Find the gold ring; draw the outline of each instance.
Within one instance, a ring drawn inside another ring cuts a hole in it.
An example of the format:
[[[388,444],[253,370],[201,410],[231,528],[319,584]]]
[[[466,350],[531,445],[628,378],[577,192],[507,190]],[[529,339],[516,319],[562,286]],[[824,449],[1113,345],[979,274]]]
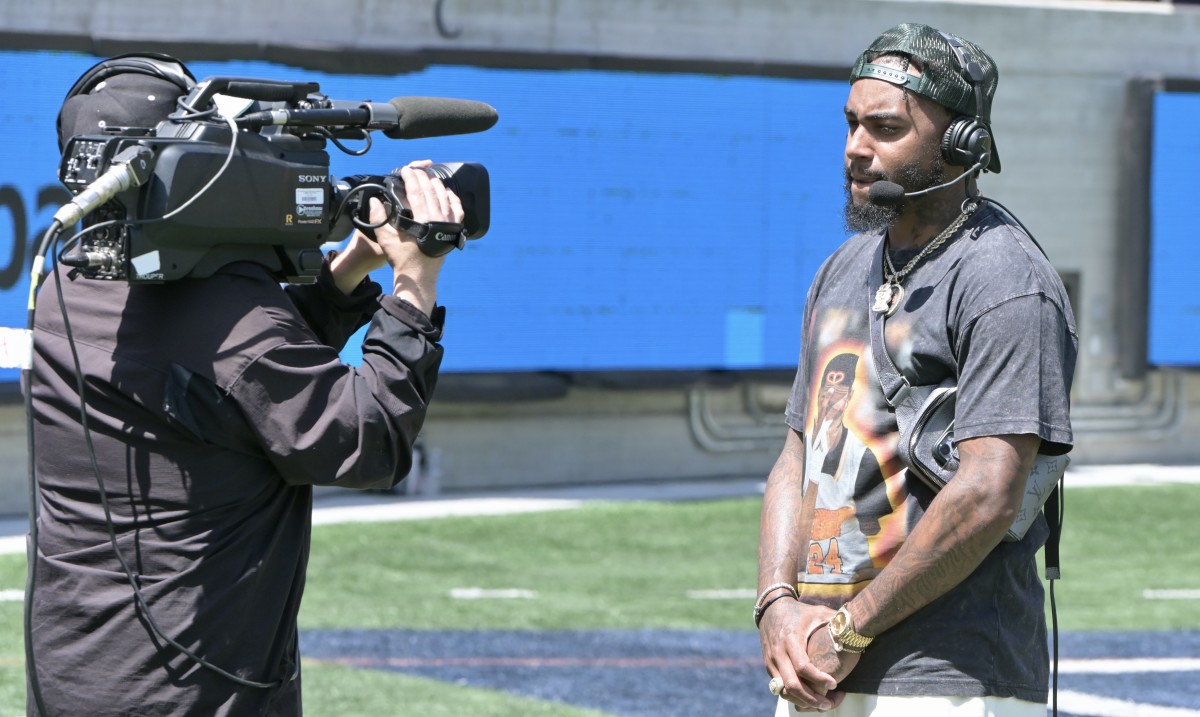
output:
[[[784,687],[784,682],[781,677],[776,676],[771,679],[768,686],[771,693],[776,696],[780,695]]]

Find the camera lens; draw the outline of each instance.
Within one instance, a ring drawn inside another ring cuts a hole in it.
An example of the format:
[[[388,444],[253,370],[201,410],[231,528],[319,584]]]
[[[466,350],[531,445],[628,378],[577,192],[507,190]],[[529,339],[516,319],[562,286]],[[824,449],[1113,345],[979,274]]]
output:
[[[455,163],[436,163],[424,169],[429,176],[441,179],[445,186],[460,198],[465,213],[464,228],[468,239],[479,239],[488,231],[490,220],[490,184],[488,172],[482,164],[469,162],[457,162]]]

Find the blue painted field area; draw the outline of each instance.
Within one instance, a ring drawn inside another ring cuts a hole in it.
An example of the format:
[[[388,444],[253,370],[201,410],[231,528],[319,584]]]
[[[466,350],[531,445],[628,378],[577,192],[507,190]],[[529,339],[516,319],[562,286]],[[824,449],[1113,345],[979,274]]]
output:
[[[774,702],[766,688],[757,635],[749,631],[603,630],[587,631],[509,631],[329,630],[303,633],[302,652],[306,658],[368,669],[401,672],[460,685],[496,690],[598,710],[623,717],[771,716]],[[1066,717],[1200,717],[1200,631],[1167,633],[1147,632],[1082,632],[1063,634],[1060,647],[1059,715]]]

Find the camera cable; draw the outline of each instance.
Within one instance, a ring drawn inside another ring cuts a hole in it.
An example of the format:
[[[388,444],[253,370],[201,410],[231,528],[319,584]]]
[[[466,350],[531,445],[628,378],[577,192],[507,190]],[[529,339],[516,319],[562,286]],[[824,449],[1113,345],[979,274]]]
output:
[[[38,537],[39,494],[36,481],[33,406],[32,391],[32,373],[34,314],[36,297],[44,272],[45,257],[61,232],[63,226],[55,219],[35,248],[30,278],[30,291],[27,309],[27,328],[29,332],[30,354],[28,365],[21,370],[27,433],[29,500],[28,512],[29,526],[25,595],[23,607],[23,631],[26,662],[26,674],[30,693],[39,716],[43,717],[47,714],[37,672],[32,637],[33,599],[36,580]]]

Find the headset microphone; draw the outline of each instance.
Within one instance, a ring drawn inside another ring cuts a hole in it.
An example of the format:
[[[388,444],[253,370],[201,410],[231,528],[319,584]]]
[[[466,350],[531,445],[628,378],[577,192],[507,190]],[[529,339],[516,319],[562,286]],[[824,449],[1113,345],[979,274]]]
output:
[[[907,199],[923,196],[952,186],[964,180],[984,167],[990,159],[990,155],[985,154],[975,165],[954,179],[944,183],[915,192],[906,192],[902,186],[896,183],[884,180],[875,181],[871,186],[868,193],[868,200],[873,204],[888,207],[895,206]]]

